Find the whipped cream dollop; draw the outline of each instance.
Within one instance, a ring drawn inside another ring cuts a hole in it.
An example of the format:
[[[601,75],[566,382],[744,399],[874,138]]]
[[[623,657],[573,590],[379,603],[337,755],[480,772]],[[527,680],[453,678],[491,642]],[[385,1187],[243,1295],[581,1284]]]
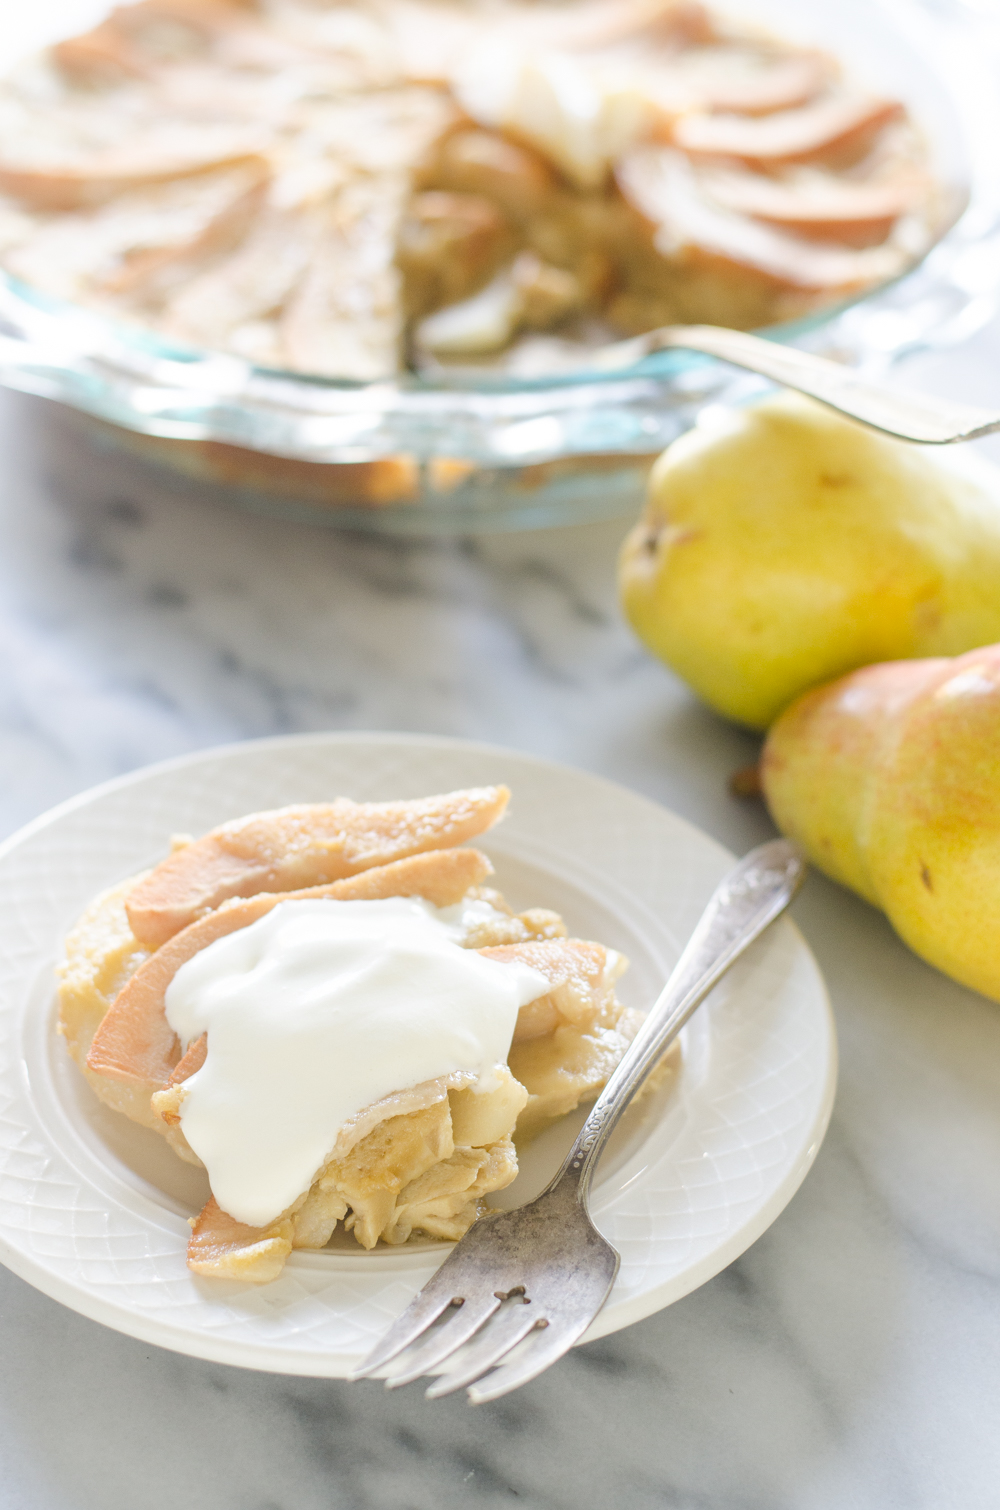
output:
[[[348,1119],[382,1097],[455,1073],[486,1090],[508,1054],[519,1009],[550,989],[546,977],[525,965],[492,960],[460,945],[477,907],[438,909],[421,900],[399,898],[374,901],[302,900],[280,904],[252,925],[216,940],[180,967],[166,993],[167,1018],[185,1047],[207,1030],[209,1051],[203,1067],[187,1080],[180,1115],[184,1136],[206,1166],[215,1200],[233,1217],[252,1226],[266,1226],[308,1189]]]

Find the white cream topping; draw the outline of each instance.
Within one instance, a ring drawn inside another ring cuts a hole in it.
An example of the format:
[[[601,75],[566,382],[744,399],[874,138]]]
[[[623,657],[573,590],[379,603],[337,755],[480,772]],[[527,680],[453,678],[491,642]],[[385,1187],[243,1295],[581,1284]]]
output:
[[[186,1139],[205,1164],[216,1202],[233,1217],[252,1226],[266,1226],[305,1192],[334,1147],[339,1131],[353,1115],[386,1095],[459,1072],[488,1089],[492,1070],[507,1059],[519,1008],[550,989],[545,977],[525,965],[495,961],[460,946],[470,919],[464,906],[440,910],[416,898],[373,901],[299,901],[282,903],[253,924],[213,942],[179,969],[166,994],[167,1019],[185,1046],[208,1031],[208,1053],[204,1066],[186,1081],[180,1117]]]

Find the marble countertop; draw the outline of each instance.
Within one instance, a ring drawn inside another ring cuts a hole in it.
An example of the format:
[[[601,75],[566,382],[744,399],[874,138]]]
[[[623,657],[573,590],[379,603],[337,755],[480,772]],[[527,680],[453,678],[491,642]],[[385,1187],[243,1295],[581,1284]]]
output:
[[[655,1317],[577,1351],[519,1393],[473,1412],[460,1397],[429,1405],[420,1392],[255,1374],[161,1352],[78,1317],[0,1269],[0,1451],[3,1510],[272,1510],[492,1510],[515,1503],[536,1510],[943,1510],[997,1510],[1000,1487],[1000,1011],[913,958],[870,907],[814,876],[794,910],[829,982],[842,1044],[841,1085],[831,1131],[810,1177],[772,1229],[717,1279]],[[95,458],[45,403],[0,394],[0,829],[6,833],[68,794],[152,760],[226,741],[321,728],[429,731],[496,741],[598,771],[666,803],[740,853],[772,832],[762,807],[730,798],[725,778],[754,755],[754,740],[713,717],[631,639],[616,610],[614,564],[621,523],[467,541],[398,541],[290,526],[197,505],[152,485],[114,457]],[[910,370],[910,382],[1000,407],[1000,327]]]

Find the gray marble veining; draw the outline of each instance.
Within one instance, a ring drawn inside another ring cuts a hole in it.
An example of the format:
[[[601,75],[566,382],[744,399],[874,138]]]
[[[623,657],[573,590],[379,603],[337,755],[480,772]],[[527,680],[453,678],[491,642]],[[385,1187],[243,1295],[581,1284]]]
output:
[[[491,1510],[514,1503],[539,1510],[945,1510],[997,1510],[1000,1479],[1000,1011],[916,961],[871,908],[814,877],[795,910],[827,976],[838,1017],[843,1065],[835,1122],[813,1173],[781,1218],[746,1255],[708,1285],[655,1317],[580,1350],[516,1395],[474,1412],[454,1398],[430,1406],[419,1393],[241,1372],[161,1352],[75,1316],[0,1269],[0,1505],[5,1510],[163,1510]],[[754,754],[754,740],[713,718],[637,646],[616,612],[613,562],[622,526],[594,526],[474,541],[394,541],[285,525],[197,505],[83,446],[73,429],[41,403],[0,395],[0,827],[5,833],[61,798],[145,762],[227,740],[326,727],[424,730],[495,741],[589,768],[646,791],[742,852],[771,833],[762,808],[727,796],[725,777]],[[1000,399],[1000,329],[958,355],[928,361],[909,378],[983,404]]]

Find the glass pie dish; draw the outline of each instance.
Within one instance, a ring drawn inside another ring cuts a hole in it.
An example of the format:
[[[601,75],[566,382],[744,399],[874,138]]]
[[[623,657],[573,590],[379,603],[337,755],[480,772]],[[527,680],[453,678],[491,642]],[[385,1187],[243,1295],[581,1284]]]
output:
[[[120,449],[210,498],[289,519],[400,533],[526,528],[625,515],[636,508],[651,460],[709,404],[740,401],[760,384],[704,357],[663,352],[612,376],[585,360],[519,375],[504,370],[441,368],[371,382],[309,376],[188,345],[43,292],[5,272],[0,275],[0,381],[61,402],[78,412],[95,447]],[[976,19],[921,0],[845,0],[836,8],[781,0],[729,0],[712,11],[805,46],[817,46],[841,60],[852,80],[903,103],[928,145],[931,171],[947,206],[935,244],[907,273],[796,322],[769,326],[764,333],[876,370],[914,351],[962,338],[993,314],[1000,288],[1000,180],[989,152],[1000,122],[991,51]],[[0,70],[30,46],[78,33],[100,17],[94,0],[53,0],[42,15],[13,26],[0,44]]]

